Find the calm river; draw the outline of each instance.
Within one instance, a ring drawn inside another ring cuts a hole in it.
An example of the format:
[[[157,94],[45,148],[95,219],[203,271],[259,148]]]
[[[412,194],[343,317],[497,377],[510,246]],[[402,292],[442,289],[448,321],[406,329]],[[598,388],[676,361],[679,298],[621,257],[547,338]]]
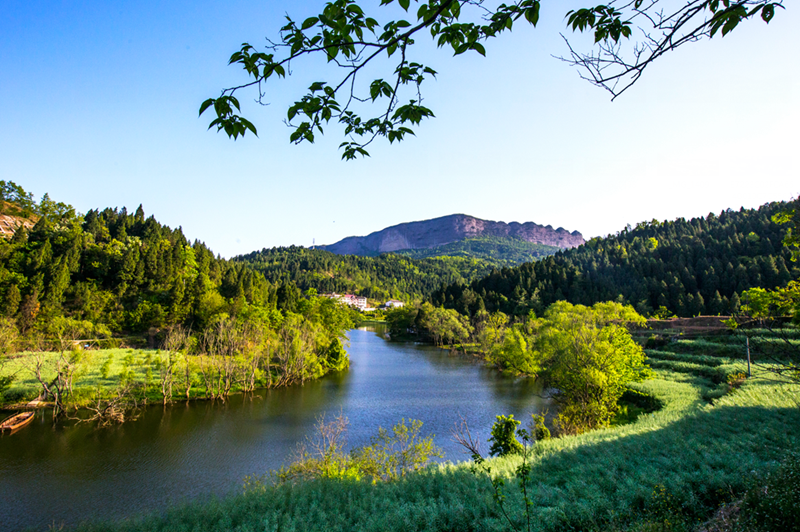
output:
[[[350,371],[301,386],[256,392],[255,396],[236,396],[226,402],[197,402],[149,408],[136,420],[117,427],[98,429],[87,424],[53,426],[46,412],[38,412],[34,423],[14,434],[0,436],[0,530],[45,529],[52,525],[72,524],[89,519],[117,519],[147,511],[160,511],[171,503],[237,491],[244,476],[278,468],[288,460],[299,442],[312,433],[317,416],[343,413],[349,420],[348,442],[352,447],[366,444],[379,426],[390,427],[402,418],[423,420],[423,434],[435,434],[435,442],[444,449],[447,460],[458,461],[468,458],[450,439],[450,432],[462,414],[475,435],[486,441],[495,415],[512,413],[521,420],[546,407],[538,388],[528,380],[510,378],[461,356],[428,346],[384,341],[381,329],[350,330]]]

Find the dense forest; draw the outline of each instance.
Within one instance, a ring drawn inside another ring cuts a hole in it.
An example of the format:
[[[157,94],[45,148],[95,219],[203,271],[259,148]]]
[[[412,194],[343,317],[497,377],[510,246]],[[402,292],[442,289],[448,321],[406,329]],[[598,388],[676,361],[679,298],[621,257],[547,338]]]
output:
[[[554,254],[559,251],[559,247],[530,242],[517,238],[486,236],[466,239],[431,248],[407,250],[401,250],[394,253],[412,258],[420,259],[447,256],[452,257],[462,257],[483,259],[491,262],[497,267],[518,265],[526,262],[530,262]]]
[[[251,266],[265,276],[268,281],[276,285],[292,282],[303,291],[313,288],[320,293],[353,293],[378,301],[394,298],[406,301],[425,299],[445,284],[458,283],[468,283],[489,273],[498,263],[469,257],[443,257],[415,260],[401,255],[387,254],[376,257],[349,255],[337,255],[327,251],[292,246],[267,249],[235,257],[234,262]]]
[[[214,314],[236,311],[246,305],[270,308],[277,307],[277,290],[260,275],[243,265],[219,259],[201,242],[190,243],[179,229],[171,229],[158,223],[152,216],[147,219],[141,207],[131,215],[124,209],[89,210],[82,218],[71,209],[64,209],[60,216],[39,216],[40,209],[36,208],[37,222],[29,232],[21,227],[10,241],[0,241],[0,288],[5,316],[16,318],[22,333],[57,314],[105,325],[113,332],[139,332],[178,323],[203,328]]]
[[[647,315],[676,315],[684,317],[702,314],[729,314],[739,309],[741,292],[754,287],[771,288],[783,286],[800,275],[800,264],[791,261],[791,251],[782,244],[787,228],[771,221],[772,215],[796,205],[778,201],[753,210],[726,211],[700,218],[645,222],[605,238],[594,238],[578,248],[562,251],[550,257],[514,268],[497,269],[487,276],[471,283],[454,282],[431,295],[433,305],[453,309],[465,315],[473,315],[481,310],[498,311],[512,315],[525,315],[531,310],[540,315],[550,304],[560,300],[586,305],[613,300],[633,305],[638,312]]]

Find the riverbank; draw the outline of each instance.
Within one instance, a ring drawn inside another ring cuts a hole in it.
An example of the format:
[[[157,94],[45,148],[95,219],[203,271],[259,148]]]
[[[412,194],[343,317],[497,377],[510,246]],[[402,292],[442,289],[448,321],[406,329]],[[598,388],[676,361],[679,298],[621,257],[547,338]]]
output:
[[[15,532],[29,528],[45,532],[51,525],[73,527],[84,520],[133,519],[145,512],[165,513],[170,506],[188,501],[203,501],[241,491],[243,478],[279,468],[292,460],[298,444],[313,432],[319,417],[342,414],[350,420],[347,435],[347,449],[369,445],[379,427],[390,428],[403,418],[423,420],[422,435],[435,435],[435,444],[444,450],[446,459],[454,461],[468,456],[450,438],[450,431],[464,415],[475,435],[485,441],[497,414],[514,414],[517,419],[530,419],[530,414],[553,409],[541,396],[541,389],[529,379],[517,379],[497,372],[464,357],[456,357],[427,345],[388,343],[378,331],[361,329],[348,332],[351,369],[298,385],[229,396],[225,401],[179,401],[163,407],[159,401],[139,410],[136,420],[104,427],[94,423],[80,423],[68,418],[84,416],[82,412],[52,423],[52,408],[37,412],[34,423],[12,435],[0,435],[0,495],[6,512],[0,522],[0,532]]]
[[[271,387],[269,374],[257,367],[258,362],[238,357],[232,360],[220,360],[201,355],[173,354],[171,361],[169,353],[163,350],[113,348],[109,349],[88,349],[65,354],[72,364],[72,391],[65,400],[65,406],[72,410],[94,406],[115,396],[125,389],[138,406],[165,403],[173,402],[220,398],[223,392],[227,396]],[[43,395],[43,388],[36,375],[37,362],[41,367],[41,378],[49,384],[56,378],[61,353],[56,352],[22,352],[8,356],[0,372],[0,377],[12,376],[14,380],[0,397],[0,410],[20,410],[30,408],[30,403]],[[230,388],[226,391],[221,383],[224,371],[228,373]],[[45,402],[45,406],[53,403]]]
[[[657,368],[655,378],[635,386],[639,390],[657,399],[663,407],[656,412],[642,415],[633,424],[540,442],[532,448],[531,481],[528,494],[533,502],[530,529],[545,532],[568,529],[591,530],[698,530],[720,507],[739,499],[757,480],[756,475],[773,470],[780,459],[797,446],[800,436],[799,386],[775,383],[768,375],[757,374],[739,387],[712,399],[718,386],[700,371],[679,372]],[[292,486],[281,485],[212,501],[173,507],[162,515],[142,517],[124,522],[87,524],[78,529],[86,531],[183,530],[221,531],[262,529],[343,531],[356,529],[368,531],[508,530],[508,525],[494,501],[489,479],[471,472],[469,463],[435,465],[400,482],[376,484],[366,482],[318,480]],[[523,501],[512,480],[505,485],[506,508],[512,520],[524,528]],[[518,457],[489,460],[493,473],[510,479],[520,462]]]

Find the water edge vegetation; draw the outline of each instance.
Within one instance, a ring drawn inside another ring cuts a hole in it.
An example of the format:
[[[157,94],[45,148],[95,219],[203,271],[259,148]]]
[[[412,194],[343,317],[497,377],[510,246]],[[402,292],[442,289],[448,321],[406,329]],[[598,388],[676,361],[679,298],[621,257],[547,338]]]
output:
[[[732,375],[745,371],[743,361],[721,357],[722,364],[714,366],[714,351],[706,351],[710,364],[699,364],[693,340],[677,344],[675,350],[648,350],[649,360],[662,360],[660,353],[668,352],[672,360],[686,356],[697,369],[677,372],[667,368],[653,369],[654,377],[630,387],[660,402],[659,410],[639,416],[633,423],[535,442],[530,448],[529,487],[531,530],[702,530],[722,508],[734,508],[741,512],[738,521],[743,528],[749,518],[743,498],[764,499],[762,484],[780,476],[781,462],[797,449],[800,421],[797,383],[776,382],[767,371],[757,371],[752,378],[731,384],[710,378],[701,368],[727,366]],[[473,473],[469,462],[438,464],[391,482],[325,477],[303,482],[263,485],[226,498],[172,508],[163,515],[145,516],[126,522],[85,524],[79,530],[245,530],[264,529],[297,530],[461,530],[509,530],[509,525],[494,501],[491,485],[484,476]],[[510,455],[488,460],[492,475],[506,478],[505,505],[515,526],[526,528],[522,495],[515,487],[520,455]]]

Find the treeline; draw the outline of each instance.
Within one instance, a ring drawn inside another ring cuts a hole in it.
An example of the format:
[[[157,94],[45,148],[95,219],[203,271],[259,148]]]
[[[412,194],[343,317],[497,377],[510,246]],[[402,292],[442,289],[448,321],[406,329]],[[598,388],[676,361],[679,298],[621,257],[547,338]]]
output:
[[[312,288],[321,293],[351,293],[379,301],[395,298],[406,301],[425,299],[444,285],[454,283],[466,283],[490,273],[494,264],[485,260],[463,257],[442,257],[418,260],[394,254],[386,254],[376,257],[334,254],[327,251],[292,246],[266,249],[235,257],[234,262],[251,266],[265,276],[268,281],[276,285],[294,282],[302,292]]]
[[[42,215],[29,233],[23,226],[17,230],[12,239],[0,241],[0,289],[3,315],[15,318],[22,334],[61,315],[106,326],[113,332],[140,332],[175,324],[204,328],[216,313],[235,313],[246,305],[270,309],[277,307],[277,289],[262,276],[243,265],[219,259],[201,242],[190,243],[180,230],[163,226],[151,216],[146,218],[141,205],[133,215],[124,209],[93,210],[80,217],[71,212],[55,219]]]
[[[777,202],[765,205],[755,210],[726,211],[700,218],[644,222],[607,238],[595,238],[580,247],[560,252],[553,256],[514,268],[501,268],[471,283],[453,283],[435,292],[430,299],[435,306],[443,306],[470,316],[482,310],[521,316],[532,310],[539,316],[553,302],[564,300],[574,304],[590,305],[602,301],[614,300],[630,304],[641,314],[691,316],[702,314],[723,315],[736,312],[741,304],[740,293],[754,287],[771,288],[783,286],[800,274],[798,263],[792,262],[790,250],[782,245],[787,229],[770,219],[778,213],[794,207],[796,203]]]

